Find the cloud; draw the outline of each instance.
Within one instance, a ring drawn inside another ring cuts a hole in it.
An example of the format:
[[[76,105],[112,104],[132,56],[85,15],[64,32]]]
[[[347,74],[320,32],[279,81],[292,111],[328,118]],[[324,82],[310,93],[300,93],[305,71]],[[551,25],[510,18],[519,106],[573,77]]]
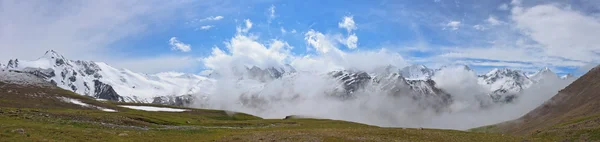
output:
[[[461,22],[459,21],[452,21],[448,22],[446,25],[445,23],[445,27],[450,28],[450,30],[458,30],[461,25]]]
[[[200,29],[201,30],[208,30],[215,27],[213,26],[215,25],[203,25],[205,26],[201,26]]]
[[[340,52],[334,45],[335,43],[331,41],[330,37],[328,37],[323,34],[312,29],[305,33],[305,40],[307,43],[309,45],[315,49],[319,53],[325,54],[331,52]]]
[[[338,27],[341,28],[346,29],[348,35],[346,38],[342,39],[343,38],[338,39],[339,41],[348,47],[348,48],[353,49],[357,48],[358,36],[357,38],[356,34],[352,31],[357,29],[356,24],[353,19],[353,16],[344,16],[342,19],[342,21],[338,23]]]
[[[499,10],[503,10],[504,11],[509,10],[509,8],[508,4],[502,3],[504,4],[501,4],[498,8]]]
[[[352,34],[348,36],[346,40],[345,44],[348,48],[353,49],[357,48],[358,36],[357,38],[356,34]]]
[[[600,59],[598,55],[600,52],[600,41],[595,37],[600,37],[600,32],[597,32],[600,27],[600,19],[596,17],[588,16],[568,8],[560,8],[555,5],[539,5],[529,8],[513,7],[511,19],[516,23],[516,26],[523,34],[544,47],[544,51],[543,52],[549,56],[554,56],[576,61],[591,62],[596,62]]]
[[[276,18],[275,12],[275,8],[277,8],[273,5],[272,4],[270,8],[269,6],[268,12],[269,10],[269,22],[275,18]]]
[[[281,27],[280,30],[282,34],[286,34],[287,32],[285,28]]]
[[[211,17],[207,17],[203,19],[198,20],[201,22],[204,21],[216,21],[220,20],[224,18],[223,16],[209,16]]]
[[[535,5],[528,7],[521,6],[520,2],[516,1],[510,5],[511,10],[505,22],[493,15],[487,16],[484,20],[485,24],[477,24],[472,26],[473,30],[479,31],[474,34],[467,31],[458,32],[468,37],[476,36],[484,42],[471,45],[468,39],[466,43],[457,42],[456,47],[432,47],[439,50],[431,50],[425,51],[427,56],[419,59],[427,64],[436,64],[439,62],[459,62],[470,65],[487,67],[491,66],[515,68],[524,68],[524,66],[530,66],[530,68],[550,67],[567,68],[571,69],[588,64],[596,64],[600,62],[600,41],[592,38],[599,37],[600,33],[595,29],[600,29],[600,18],[585,12],[577,11],[572,7],[563,7],[557,4],[545,4]],[[444,23],[444,29],[452,29],[452,25],[462,25],[456,24]]]
[[[171,15],[178,7],[184,7],[186,3],[181,1],[171,1],[167,2],[157,1],[118,1],[114,0],[98,1],[77,1],[67,2],[33,1],[5,0],[0,2],[0,50],[11,52],[0,52],[0,61],[5,61],[11,58],[34,59],[40,55],[34,53],[43,53],[48,50],[53,49],[61,53],[74,59],[89,60],[104,60],[112,58],[110,53],[114,52],[116,47],[110,45],[127,38],[146,35],[149,28],[160,27],[165,26],[160,23],[151,23],[147,21],[171,21],[178,16]]]
[[[486,18],[486,22],[493,26],[501,24],[502,22],[497,19],[497,18],[493,16],[489,16],[487,20]]]
[[[554,93],[567,84],[533,86],[533,90],[526,90],[514,104],[505,104],[491,105],[488,95],[489,87],[478,84],[478,79],[475,73],[462,67],[447,67],[437,72],[432,78],[436,82],[436,86],[453,94],[451,103],[448,107],[449,111],[437,112],[419,107],[419,102],[409,97],[392,97],[388,95],[378,86],[371,84],[367,84],[364,90],[355,91],[356,98],[337,100],[325,94],[334,90],[341,84],[334,79],[329,78],[324,74],[336,70],[356,70],[370,72],[389,65],[403,67],[409,64],[398,54],[385,49],[344,52],[337,47],[335,35],[324,34],[311,29],[305,33],[305,39],[310,48],[316,50],[316,54],[297,56],[290,53],[291,47],[284,41],[273,39],[261,43],[259,38],[248,33],[238,32],[231,40],[226,42],[226,50],[217,47],[213,48],[213,52],[209,57],[202,59],[210,72],[219,74],[213,91],[209,91],[205,97],[210,101],[198,101],[196,105],[214,109],[223,109],[244,112],[267,118],[280,118],[292,114],[365,123],[373,125],[393,127],[420,127],[464,129],[497,123],[519,117],[551,97]],[[298,73],[270,81],[260,81],[244,77],[244,70],[250,67],[255,66],[265,69],[271,67],[281,67],[289,63]],[[484,109],[481,105],[490,106]]]
[[[284,65],[284,61],[289,57],[289,50],[293,48],[286,42],[278,40],[272,40],[268,45],[264,45],[258,42],[257,37],[247,36],[239,33],[226,43],[227,50],[226,51],[214,46],[211,56],[203,59],[205,66],[222,74],[230,74],[238,70],[242,70],[248,67],[256,66],[261,68],[265,68]]]
[[[246,33],[252,28],[253,24],[249,19],[245,19],[247,20],[244,20],[245,27],[239,27],[239,25],[236,29],[237,32],[240,33]]]
[[[348,33],[351,33],[352,31],[357,29],[356,25],[353,19],[353,16],[346,16],[344,17],[343,17],[341,22],[339,23],[338,24],[339,28],[342,28],[346,29]]]
[[[520,6],[522,4],[522,0],[512,0],[510,4],[516,6]]]
[[[171,37],[169,41],[169,45],[170,45],[172,50],[177,50],[183,52],[187,52],[191,51],[191,45],[187,44],[184,43],[176,39],[178,38],[175,37]]]
[[[541,49],[533,48],[505,47],[496,47],[482,48],[478,47],[476,48],[448,48],[442,49],[445,53],[441,53],[440,57],[446,58],[457,59],[478,59],[499,61],[514,62],[525,62],[530,63],[532,67],[557,66],[580,66],[585,63],[574,61],[566,61],[559,58],[553,58],[539,52]]]
[[[486,30],[484,29],[486,28],[481,25],[474,25],[473,28],[480,31]]]

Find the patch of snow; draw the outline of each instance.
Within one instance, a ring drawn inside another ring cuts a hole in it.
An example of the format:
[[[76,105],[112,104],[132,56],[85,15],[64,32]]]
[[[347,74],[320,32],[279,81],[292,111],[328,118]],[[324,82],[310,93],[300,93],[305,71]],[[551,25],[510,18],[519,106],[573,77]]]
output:
[[[118,112],[116,110],[104,108],[98,108],[101,110],[107,112]]]
[[[190,110],[184,109],[179,109],[163,107],[145,106],[136,106],[124,105],[120,105],[118,106],[132,109],[147,111],[157,111],[174,112],[181,112],[188,111]]]
[[[87,104],[79,100],[70,98],[62,97],[58,98],[65,102],[76,104],[84,107],[90,107],[98,109],[102,111],[109,112],[117,112],[116,110],[100,107]]]
[[[86,107],[88,107],[91,105],[82,102],[79,100],[70,98],[62,97],[60,99],[65,102],[67,102],[75,104]]]
[[[101,101],[104,102],[109,100],[103,99],[96,99],[97,101]]]

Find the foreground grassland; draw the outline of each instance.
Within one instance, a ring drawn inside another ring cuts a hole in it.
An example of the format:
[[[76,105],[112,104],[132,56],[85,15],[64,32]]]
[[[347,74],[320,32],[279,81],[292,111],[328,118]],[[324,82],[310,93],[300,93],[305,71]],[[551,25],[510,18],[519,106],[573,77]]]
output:
[[[223,111],[194,109],[188,112],[150,112],[125,109],[121,108],[118,112],[105,112],[93,110],[60,109],[32,109],[28,108],[18,109],[17,108],[0,108],[0,141],[520,141],[524,139],[500,134],[478,133],[450,130],[383,128],[354,123],[340,121],[317,119],[264,119],[240,113],[229,115]]]

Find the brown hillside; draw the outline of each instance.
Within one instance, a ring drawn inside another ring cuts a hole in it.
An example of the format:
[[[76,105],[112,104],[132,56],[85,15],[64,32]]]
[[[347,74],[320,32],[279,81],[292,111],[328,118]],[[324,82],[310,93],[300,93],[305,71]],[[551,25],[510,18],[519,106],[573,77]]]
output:
[[[597,66],[568,86],[542,105],[533,110],[517,120],[507,122],[497,125],[498,131],[514,134],[536,134],[544,132],[571,133],[578,132],[582,130],[595,130],[600,128],[600,66]]]

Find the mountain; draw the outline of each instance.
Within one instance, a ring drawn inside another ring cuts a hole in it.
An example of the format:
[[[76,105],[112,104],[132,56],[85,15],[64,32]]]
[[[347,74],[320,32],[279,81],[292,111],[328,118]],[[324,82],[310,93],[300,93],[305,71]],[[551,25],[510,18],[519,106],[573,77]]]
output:
[[[597,66],[576,80],[565,88],[561,90],[552,98],[520,118],[516,120],[506,122],[492,126],[495,131],[516,134],[531,134],[538,135],[559,134],[563,137],[569,137],[583,141],[587,141],[600,130],[600,123],[598,123],[600,112],[599,108],[600,106],[600,82],[600,66]]]
[[[493,98],[494,101],[498,101],[509,102],[516,97],[519,93],[533,84],[529,77],[526,76],[524,72],[516,70],[508,69],[505,68],[501,69],[496,68],[483,75],[479,75],[479,83],[485,85],[489,87],[491,92],[489,95]]]
[[[537,72],[529,76],[528,76],[532,81],[537,82],[544,81],[542,80],[549,79],[559,79],[560,77],[555,73],[548,68],[546,67]]]
[[[395,97],[405,97],[412,98],[421,108],[432,108],[438,111],[443,111],[443,109],[452,103],[452,96],[441,89],[437,88],[435,81],[428,79],[422,80],[418,80],[414,78],[410,79],[405,79],[401,72],[389,72],[386,74],[381,73],[377,74],[371,74],[361,71],[352,71],[345,70],[341,71],[334,71],[327,74],[341,84],[336,89],[342,91],[335,91],[332,95],[347,99],[356,97],[356,94],[362,94],[362,95],[371,93],[375,91],[379,94]],[[405,73],[411,74],[410,70],[405,70]],[[412,70],[420,73],[424,70]],[[426,69],[427,68],[421,65],[422,69]],[[413,75],[417,75],[414,72]]]
[[[143,74],[124,69],[118,69],[101,62],[74,60],[67,59],[55,51],[49,50],[41,57],[33,61],[14,59],[10,60],[5,64],[0,65],[5,70],[28,73],[43,79],[59,87],[85,96],[121,102],[131,102],[165,104],[182,106],[191,104],[195,99],[210,100],[211,93],[215,92],[217,80],[230,77],[236,82],[234,94],[239,101],[245,100],[246,104],[254,104],[264,102],[266,92],[272,91],[274,95],[292,92],[292,96],[303,92],[295,92],[294,88],[302,84],[316,84],[310,80],[302,79],[307,77],[319,80],[324,79],[330,83],[322,85],[331,87],[318,88],[324,89],[325,95],[337,97],[341,99],[350,99],[355,98],[357,94],[367,94],[374,91],[390,96],[408,96],[424,107],[432,107],[439,110],[452,103],[452,94],[436,86],[436,82],[430,78],[448,66],[437,69],[431,69],[423,65],[412,65],[399,69],[393,66],[387,66],[378,68],[371,72],[352,70],[343,70],[320,74],[309,72],[298,72],[290,65],[262,68],[255,66],[232,69],[228,74],[221,74],[217,71],[206,72],[208,77],[191,74],[168,72],[153,74]],[[500,103],[510,102],[524,89],[549,77],[559,77],[546,67],[530,77],[526,76],[523,72],[509,69],[495,69],[484,75],[478,76],[480,84],[490,88],[489,97]],[[465,70],[472,71],[468,66],[463,66]]]
[[[163,102],[168,102],[159,100],[165,96],[188,96],[192,94],[204,93],[209,90],[205,87],[210,87],[212,82],[211,79],[197,75],[178,73],[174,73],[144,74],[136,73],[126,69],[117,69],[101,62],[70,60],[61,55],[53,50],[49,50],[41,57],[35,60],[30,61],[15,59],[10,59],[5,66],[5,70],[30,73],[52,83],[61,88],[72,91],[79,94],[96,98],[122,102],[138,102],[142,103]],[[193,99],[191,98],[180,98],[183,99]]]
[[[560,77],[560,78],[564,80],[569,79],[571,79],[575,77],[571,74],[567,74]]]
[[[433,77],[434,71],[433,69],[430,69],[423,65],[415,64],[416,65],[411,65],[403,68],[400,70],[400,74],[405,78],[409,80],[426,80],[431,78],[432,75]]]

